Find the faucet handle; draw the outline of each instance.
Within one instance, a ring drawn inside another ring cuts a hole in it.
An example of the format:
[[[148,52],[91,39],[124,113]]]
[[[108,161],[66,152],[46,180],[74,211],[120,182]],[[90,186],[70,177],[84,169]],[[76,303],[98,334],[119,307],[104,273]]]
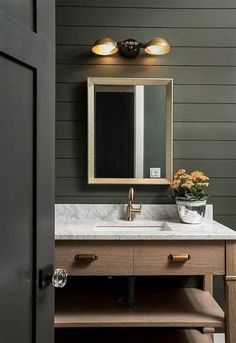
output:
[[[140,213],[142,208],[142,203],[138,204],[133,204],[132,207],[132,211],[135,212]]]

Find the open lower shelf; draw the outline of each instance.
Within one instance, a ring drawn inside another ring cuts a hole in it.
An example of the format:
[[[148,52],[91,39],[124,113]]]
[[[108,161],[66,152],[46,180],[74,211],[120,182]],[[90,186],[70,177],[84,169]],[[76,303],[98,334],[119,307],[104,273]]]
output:
[[[179,288],[177,289],[158,290],[155,294],[137,293],[136,300],[136,307],[133,309],[129,309],[113,294],[98,292],[59,292],[56,297],[55,327],[59,328],[72,327],[190,327],[194,328],[199,327],[224,327],[224,314],[222,310],[211,295],[207,292],[194,288]]]
[[[141,343],[145,342],[152,343],[162,342],[175,343],[214,343],[208,334],[202,334],[199,330],[187,329],[158,329],[154,331],[146,328],[146,331],[137,331],[137,327],[135,332],[129,331],[124,331],[125,329],[117,331],[97,331],[102,329],[90,329],[84,332],[85,329],[80,329],[77,331],[69,331],[63,332],[62,329],[57,329],[55,335],[55,343],[65,343],[67,342],[74,343],[80,342],[81,343],[94,342],[113,343],[124,342],[122,343],[130,342]],[[94,333],[93,330],[96,330]]]

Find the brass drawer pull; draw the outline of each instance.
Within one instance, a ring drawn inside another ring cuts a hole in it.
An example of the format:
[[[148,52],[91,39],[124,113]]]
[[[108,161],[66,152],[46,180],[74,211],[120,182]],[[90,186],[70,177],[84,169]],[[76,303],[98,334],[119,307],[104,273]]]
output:
[[[191,255],[187,254],[170,254],[168,257],[168,259],[174,262],[185,262],[191,259]]]
[[[82,262],[92,262],[96,260],[98,260],[98,256],[94,254],[76,254],[74,258],[77,262],[81,261]]]

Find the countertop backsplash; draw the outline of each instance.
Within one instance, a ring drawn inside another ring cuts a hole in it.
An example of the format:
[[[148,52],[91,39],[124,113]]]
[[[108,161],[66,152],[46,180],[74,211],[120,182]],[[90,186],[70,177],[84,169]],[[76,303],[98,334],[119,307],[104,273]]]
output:
[[[55,216],[56,220],[60,221],[69,220],[96,220],[98,221],[103,220],[107,221],[120,220],[125,219],[126,209],[127,204],[55,204]],[[164,221],[168,221],[179,222],[178,214],[177,212],[176,205],[168,204],[165,205],[161,204],[150,205],[146,204],[142,206],[142,212],[136,216],[136,220],[147,220]],[[213,205],[208,204],[206,208],[205,218],[209,219],[213,219]]]

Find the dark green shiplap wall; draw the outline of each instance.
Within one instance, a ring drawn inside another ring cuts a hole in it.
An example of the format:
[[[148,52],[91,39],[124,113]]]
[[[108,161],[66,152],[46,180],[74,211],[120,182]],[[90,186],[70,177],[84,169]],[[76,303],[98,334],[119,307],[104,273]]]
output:
[[[86,174],[87,107],[86,80],[87,76],[138,77],[174,77],[174,168],[200,169],[209,174],[211,181],[209,202],[214,204],[215,218],[230,227],[236,228],[236,0],[57,0],[57,87],[56,120],[56,203],[118,203],[126,201],[128,186],[105,186],[87,185]],[[172,47],[171,54],[155,57],[142,55],[132,61],[118,56],[104,57],[91,56],[90,46],[98,37],[108,36],[116,40],[122,40],[126,38],[135,38],[145,42],[153,37],[162,36],[167,39]],[[169,203],[168,188],[161,186],[136,186],[136,200],[145,203]]]

